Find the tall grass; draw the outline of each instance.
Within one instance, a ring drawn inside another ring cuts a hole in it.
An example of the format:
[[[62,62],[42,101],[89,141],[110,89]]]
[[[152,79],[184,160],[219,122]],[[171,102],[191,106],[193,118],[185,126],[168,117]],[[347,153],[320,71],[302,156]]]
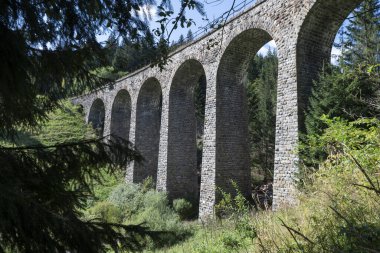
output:
[[[275,212],[253,212],[248,209],[244,212],[234,212],[239,214],[227,216],[210,224],[193,224],[194,236],[183,243],[161,252],[263,252],[267,253],[284,252],[326,253],[335,252],[349,253],[347,252],[363,253],[380,252],[380,122],[375,119],[363,119],[353,122],[349,122],[338,119],[332,120],[325,118],[325,122],[329,125],[318,145],[322,145],[329,154],[328,159],[321,164],[317,172],[306,174],[308,177],[299,193],[299,206]],[[238,205],[230,197],[228,208]]]

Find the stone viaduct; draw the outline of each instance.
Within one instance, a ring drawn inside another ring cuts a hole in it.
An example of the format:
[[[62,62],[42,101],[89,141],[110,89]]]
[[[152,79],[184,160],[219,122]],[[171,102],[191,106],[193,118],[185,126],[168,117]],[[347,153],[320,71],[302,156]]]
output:
[[[170,55],[170,63],[163,69],[145,67],[119,80],[114,84],[101,90],[75,98],[73,102],[83,106],[87,118],[103,135],[116,134],[131,141],[142,154],[145,159],[142,164],[131,164],[127,169],[127,181],[140,182],[148,176],[153,176],[158,190],[166,191],[171,199],[180,198],[199,199],[199,217],[204,218],[213,214],[213,207],[218,199],[217,187],[228,192],[234,191],[229,180],[234,180],[244,194],[250,194],[250,173],[249,164],[247,106],[243,84],[248,60],[252,58],[262,46],[273,39],[277,46],[279,60],[278,75],[276,133],[273,204],[275,209],[294,203],[296,199],[294,186],[298,158],[296,151],[300,131],[303,127],[303,115],[312,83],[324,63],[330,61],[331,48],[336,34],[343,21],[362,1],[356,0],[259,0],[253,7],[231,20],[222,28],[216,30],[178,49]],[[200,191],[196,166],[196,123],[193,91],[200,78],[206,79],[206,99]],[[208,47],[216,42],[217,46]]]

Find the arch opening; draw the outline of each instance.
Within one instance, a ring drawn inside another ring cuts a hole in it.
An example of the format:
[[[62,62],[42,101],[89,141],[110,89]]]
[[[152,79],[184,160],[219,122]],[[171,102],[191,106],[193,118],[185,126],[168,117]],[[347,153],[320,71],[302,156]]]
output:
[[[332,1],[316,0],[313,6],[305,18],[298,36],[297,47],[297,58],[298,108],[299,127],[302,132],[305,132],[305,112],[307,108],[309,99],[314,81],[318,79],[318,76],[324,65],[329,64],[331,60],[331,55],[335,38],[339,29],[352,11],[361,4],[364,0],[348,0]]]
[[[179,198],[184,198],[192,202],[195,207],[199,204],[200,181],[200,174],[202,159],[202,148],[204,120],[205,95],[206,89],[206,76],[202,64],[195,60],[191,59],[184,62],[177,70],[172,81],[169,97],[169,114],[167,176],[167,189],[171,200]]]
[[[92,105],[90,109],[88,120],[88,124],[89,122],[95,130],[97,136],[102,137],[103,135],[104,130],[105,114],[105,109],[104,102],[99,98],[97,98],[92,104]]]
[[[161,86],[156,78],[151,78],[145,81],[140,90],[137,102],[136,119],[135,146],[143,157],[143,161],[139,163],[135,163],[134,168],[133,183],[140,183],[146,178],[151,177],[156,185],[157,179],[158,158],[159,150],[161,120],[162,96]]]
[[[110,132],[111,136],[116,136],[124,139],[129,140],[130,123],[131,117],[131,98],[127,90],[122,90],[117,93],[112,106]]]
[[[216,187],[228,193],[236,194],[236,190],[232,182],[235,182],[240,192],[249,199],[252,200],[252,182],[256,180],[255,169],[257,169],[254,162],[261,155],[256,147],[258,146],[257,139],[252,138],[252,131],[256,130],[256,137],[262,127],[263,122],[256,121],[256,125],[252,123],[252,117],[255,119],[260,112],[256,108],[252,108],[257,101],[250,101],[254,98],[248,96],[252,90],[258,89],[258,84],[250,83],[256,80],[259,76],[261,69],[253,69],[255,61],[255,55],[268,43],[272,41],[272,37],[266,31],[259,29],[250,29],[243,32],[233,39],[228,46],[225,51],[220,62],[217,74],[216,98],[217,102],[216,115]],[[271,142],[273,146],[269,147],[274,159],[275,110],[277,83],[277,62],[275,62],[275,79],[272,83],[273,86],[269,92],[275,92],[267,95],[274,100],[271,108],[273,116],[270,120],[271,131]],[[221,196],[216,192],[216,201],[219,201]],[[273,162],[267,165],[273,171]],[[276,43],[271,42],[273,46]]]

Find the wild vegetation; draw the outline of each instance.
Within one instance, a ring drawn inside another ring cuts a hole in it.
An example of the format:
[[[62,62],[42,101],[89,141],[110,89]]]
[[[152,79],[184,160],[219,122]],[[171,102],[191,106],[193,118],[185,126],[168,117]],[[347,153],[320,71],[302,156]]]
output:
[[[141,19],[121,18],[126,14],[138,9],[138,5],[152,1],[136,1],[137,5],[116,7],[106,0],[103,9],[92,2],[76,10],[64,1],[30,1],[21,7],[9,1],[0,12],[0,32],[4,38],[0,43],[0,54],[14,52],[10,58],[15,68],[1,67],[0,72],[5,78],[1,84],[0,136],[2,140],[0,144],[0,252],[107,252],[111,251],[188,252],[378,252],[380,248],[380,126],[379,25],[378,1],[366,0],[355,12],[347,27],[340,32],[342,55],[339,59],[339,65],[326,67],[315,84],[306,115],[305,131],[300,144],[299,205],[276,213],[261,209],[260,205],[253,205],[240,194],[233,196],[222,192],[223,198],[215,208],[216,219],[206,224],[194,220],[194,207],[185,199],[177,199],[170,203],[165,193],[154,191],[151,178],[139,185],[127,184],[123,182],[125,165],[132,159],[138,160],[139,156],[126,141],[117,139],[109,142],[97,139],[93,129],[83,123],[80,108],[58,99],[68,94],[93,88],[133,70],[139,62],[164,57],[168,50],[153,42]],[[273,175],[277,63],[276,52],[269,52],[268,56],[256,56],[250,63],[247,86],[250,123],[249,127],[252,146],[252,177],[257,185],[270,183]],[[111,37],[106,51],[93,39],[100,26],[105,29],[110,25],[119,32]],[[201,79],[195,95],[198,124],[204,124],[204,83]],[[170,16],[170,8],[165,9],[169,1],[162,1],[162,17]],[[202,8],[197,1],[186,1],[186,7]],[[125,37],[122,45],[114,45],[120,35]],[[202,147],[202,133],[198,133],[198,150]],[[70,22],[60,23],[61,15],[69,17]],[[190,21],[180,17],[177,21],[183,24]],[[45,22],[38,22],[44,19],[43,13],[48,13]],[[28,24],[18,26],[17,20]],[[140,47],[136,46],[135,41],[141,42]],[[53,55],[51,47],[57,49]]]
[[[113,138],[109,141],[97,138],[81,139],[48,145],[41,143],[36,145],[20,146],[10,143],[22,132],[33,132],[49,118],[49,113],[60,107],[60,99],[66,96],[89,90],[93,90],[111,81],[96,73],[108,68],[107,51],[97,36],[111,33],[121,41],[128,41],[138,45],[149,29],[148,14],[140,8],[146,5],[155,5],[160,10],[161,26],[153,32],[158,40],[154,45],[157,50],[153,62],[159,66],[163,66],[167,59],[170,38],[166,36],[165,31],[192,25],[192,20],[187,17],[185,10],[196,10],[203,15],[203,5],[195,0],[187,0],[183,2],[178,13],[173,12],[171,1],[135,0],[129,1],[69,1],[32,0],[28,1],[0,1],[0,55],[5,59],[0,62],[0,138],[7,141],[7,146],[0,145],[0,251],[23,252],[105,252],[111,249],[139,249],[140,245],[136,237],[144,235],[155,236],[142,226],[129,226],[107,222],[97,219],[83,220],[80,212],[86,205],[88,197],[94,194],[92,184],[103,182],[102,173],[105,170],[112,174],[122,171],[130,160],[139,157],[131,148],[128,142],[119,138]],[[172,19],[176,22],[168,24],[167,19]]]
[[[350,121],[340,118],[330,119],[326,115],[320,119],[327,126],[320,138],[319,146],[324,148],[328,155],[320,165],[318,171],[303,176],[304,180],[299,197],[300,203],[298,207],[274,213],[255,209],[241,195],[233,196],[225,194],[223,199],[216,208],[219,218],[210,224],[186,221],[191,211],[191,204],[183,200],[176,200],[171,206],[164,193],[159,193],[152,189],[152,182],[150,178],[140,185],[124,184],[122,174],[110,175],[103,170],[103,184],[96,183],[92,185],[95,193],[94,197],[86,199],[86,204],[81,212],[83,219],[101,218],[109,222],[122,223],[128,225],[142,224],[155,231],[166,231],[153,239],[143,236],[138,237],[140,245],[144,245],[145,251],[166,252],[335,252],[370,252],[377,249],[380,235],[380,218],[378,211],[380,200],[378,180],[380,159],[380,121],[376,119],[361,119]],[[67,104],[64,108],[52,113],[50,123],[41,127],[39,131],[52,135],[50,139],[59,138],[67,138],[84,131],[93,134],[92,130],[85,123],[74,127],[81,115],[76,107]],[[66,137],[53,128],[59,122],[62,128],[67,130]],[[36,140],[43,139],[45,135],[34,134]]]
[[[271,49],[266,56],[256,55],[252,60],[248,69],[248,81],[246,85],[248,105],[249,128],[251,155],[252,178],[255,186],[271,183],[273,180],[273,176],[275,145],[275,136],[277,81],[277,55],[276,51]]]

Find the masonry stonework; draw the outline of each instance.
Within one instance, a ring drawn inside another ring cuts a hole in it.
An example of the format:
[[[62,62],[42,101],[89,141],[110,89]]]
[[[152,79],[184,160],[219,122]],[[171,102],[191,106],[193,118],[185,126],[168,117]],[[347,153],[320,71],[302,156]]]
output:
[[[148,175],[156,179],[157,190],[168,192],[170,198],[192,198],[197,195],[196,170],[196,127],[192,97],[194,82],[203,75],[206,81],[206,100],[199,209],[199,218],[204,219],[213,215],[213,207],[218,200],[217,187],[232,193],[231,179],[238,183],[240,190],[247,195],[250,193],[250,180],[247,126],[247,105],[244,92],[243,84],[247,61],[266,43],[273,39],[276,43],[279,61],[278,69],[276,134],[273,209],[277,209],[297,202],[295,186],[298,158],[296,151],[300,131],[303,127],[304,113],[312,85],[323,65],[330,61],[330,54],[335,35],[344,20],[352,10],[360,4],[362,0],[259,0],[253,7],[231,20],[223,27],[213,31],[205,36],[178,49],[170,55],[170,61],[164,69],[146,67],[119,80],[111,86],[73,99],[74,103],[83,105],[87,121],[107,135],[116,130],[132,142],[143,153],[145,164],[132,164],[128,166],[126,180],[133,182],[140,182]],[[128,93],[121,101],[129,105],[121,105],[115,101],[120,90]],[[122,109],[112,113],[114,102]]]
[[[111,111],[110,134],[116,136],[123,138],[127,140],[129,139],[130,124],[131,114],[131,98],[129,94],[126,90],[122,89],[117,94],[113,102]]]
[[[158,157],[160,133],[161,115],[161,102],[162,98],[161,93],[161,87],[158,80],[154,78],[151,78],[146,80],[142,87],[141,87],[137,102],[136,117],[135,146],[143,158],[142,162],[134,164],[133,174],[133,178],[132,182],[137,183],[141,183],[146,177],[152,177],[155,183],[157,178]]]

